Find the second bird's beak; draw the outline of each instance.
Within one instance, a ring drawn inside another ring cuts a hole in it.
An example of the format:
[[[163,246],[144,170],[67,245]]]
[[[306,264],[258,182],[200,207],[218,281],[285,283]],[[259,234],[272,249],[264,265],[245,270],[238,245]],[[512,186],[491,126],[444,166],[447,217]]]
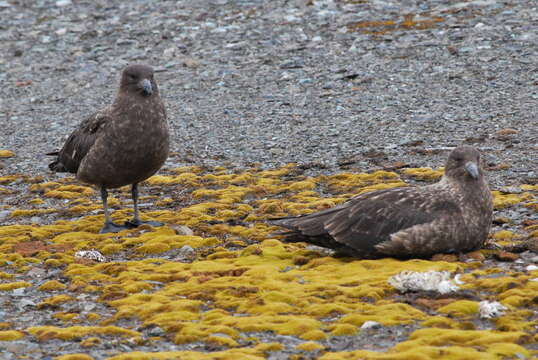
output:
[[[475,179],[478,179],[480,174],[479,173],[478,165],[474,162],[467,162],[465,165],[465,169],[470,176]]]
[[[150,81],[147,79],[143,79],[139,84],[140,87],[145,95],[149,96],[150,95],[153,93],[152,85]]]

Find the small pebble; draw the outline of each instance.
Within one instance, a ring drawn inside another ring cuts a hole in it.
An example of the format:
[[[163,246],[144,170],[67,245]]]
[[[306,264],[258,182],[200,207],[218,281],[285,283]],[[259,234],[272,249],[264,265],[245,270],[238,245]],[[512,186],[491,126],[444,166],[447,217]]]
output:
[[[162,336],[166,334],[164,330],[158,326],[155,326],[148,331],[148,335],[151,336]]]
[[[33,216],[32,218],[31,216],[30,222],[33,224],[40,224],[42,223],[42,219],[41,218],[37,216]]]
[[[72,4],[72,1],[70,0],[57,0],[59,1],[55,1],[57,2],[55,3],[57,7],[64,7],[68,6]]]
[[[196,258],[196,253],[194,249],[190,246],[188,245],[184,245],[179,249],[178,256],[182,261],[191,262],[195,260]]]
[[[382,327],[382,326],[379,322],[373,321],[366,321],[362,324],[361,329],[361,330],[372,329],[376,329]]]
[[[173,224],[169,226],[175,231],[177,235],[186,235],[191,236],[194,234],[193,230],[188,227],[189,226],[181,225],[177,225]]]

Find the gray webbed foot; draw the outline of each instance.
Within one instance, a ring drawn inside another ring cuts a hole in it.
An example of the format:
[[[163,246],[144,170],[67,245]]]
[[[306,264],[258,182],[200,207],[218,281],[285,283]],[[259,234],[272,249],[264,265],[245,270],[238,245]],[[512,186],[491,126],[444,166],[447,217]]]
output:
[[[133,220],[125,221],[124,225],[128,228],[135,228],[141,225],[146,224],[155,227],[159,227],[164,225],[165,224],[160,222],[154,221],[149,221],[139,220],[131,219]]]
[[[99,232],[99,233],[103,234],[104,233],[114,233],[119,232],[126,229],[129,229],[129,227],[121,225],[116,224],[112,222],[105,222],[104,226],[103,226]]]

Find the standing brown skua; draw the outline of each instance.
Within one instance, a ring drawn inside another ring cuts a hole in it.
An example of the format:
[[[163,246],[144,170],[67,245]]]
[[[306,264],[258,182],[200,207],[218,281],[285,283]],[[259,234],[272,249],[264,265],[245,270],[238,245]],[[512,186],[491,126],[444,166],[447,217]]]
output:
[[[57,156],[56,160],[49,164],[49,168],[54,171],[75,173],[80,181],[99,187],[104,208],[105,222],[100,233],[115,232],[145,224],[159,226],[164,224],[153,221],[140,221],[138,209],[138,183],[155,174],[167,159],[169,148],[169,135],[165,107],[160,97],[153,70],[150,66],[136,64],[127,66],[122,72],[119,89],[113,103],[84,120],[71,134],[60,151],[47,154]],[[107,203],[108,194],[107,189],[120,187],[130,184],[134,208],[134,218],[123,225],[114,224],[110,218]]]
[[[377,258],[387,256],[400,258],[427,257],[437,253],[454,253],[471,251],[480,248],[487,239],[491,225],[493,209],[492,197],[480,163],[480,154],[474,147],[463,146],[455,149],[451,152],[446,163],[444,175],[438,183],[419,187],[405,187],[382,190],[361,194],[336,207],[319,212],[297,217],[288,217],[271,220],[270,223],[289,229],[280,233],[289,242],[305,242],[336,250],[341,255],[363,258]]]

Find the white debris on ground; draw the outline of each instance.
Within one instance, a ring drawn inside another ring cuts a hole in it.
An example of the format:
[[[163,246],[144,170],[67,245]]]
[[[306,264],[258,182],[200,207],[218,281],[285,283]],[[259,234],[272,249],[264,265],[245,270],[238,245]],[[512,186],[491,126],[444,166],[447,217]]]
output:
[[[99,251],[91,249],[93,250],[85,251],[79,251],[75,253],[74,257],[77,258],[83,258],[100,262],[106,262],[106,259]]]
[[[388,283],[399,291],[401,292],[418,291],[434,291],[443,294],[457,291],[459,288],[457,284],[463,284],[458,275],[453,279],[451,279],[451,273],[444,271],[431,271],[425,272],[403,271],[389,278]]]
[[[458,285],[463,285],[465,282],[460,279],[462,274],[456,274],[454,278],[454,282]]]
[[[507,310],[507,307],[498,302],[482,301],[479,304],[479,310],[480,318],[484,319],[488,319],[496,317],[503,315],[505,310]]]
[[[374,329],[379,328],[382,326],[379,322],[368,320],[370,321],[365,321],[360,328],[361,330]]]

